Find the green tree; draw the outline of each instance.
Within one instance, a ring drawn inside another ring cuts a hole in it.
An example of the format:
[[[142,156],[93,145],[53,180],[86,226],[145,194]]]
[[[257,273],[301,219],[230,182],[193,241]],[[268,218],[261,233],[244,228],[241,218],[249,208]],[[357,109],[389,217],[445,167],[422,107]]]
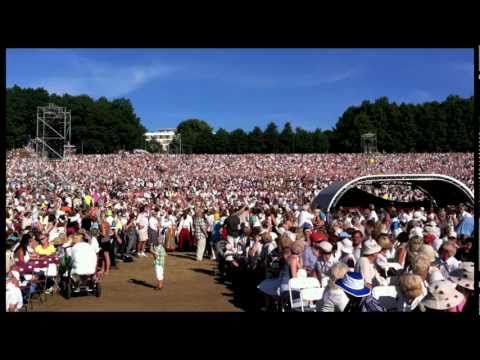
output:
[[[165,153],[162,146],[156,141],[148,141],[146,145],[146,149],[151,153]]]
[[[264,137],[263,133],[260,127],[256,126],[248,135],[248,139],[249,151],[252,153],[264,153],[265,150]]]
[[[276,124],[272,122],[270,122],[267,126],[265,131],[264,134],[265,153],[278,153],[279,147],[279,136],[278,129]]]
[[[182,144],[183,149],[184,153],[207,153],[212,151],[213,130],[208,123],[202,120],[194,119],[188,119],[180,123],[177,128],[177,133],[181,134]]]
[[[236,129],[230,133],[230,142],[229,151],[230,153],[239,154],[243,154],[248,152],[248,136],[243,129]]]
[[[310,153],[314,152],[313,143],[313,139],[310,132],[307,131],[300,127],[296,127],[295,138],[295,152],[300,153]]]
[[[294,148],[295,146],[295,135],[292,129],[290,122],[286,122],[282,131],[279,136],[279,152],[282,153],[292,153],[296,150]]]
[[[230,134],[225,129],[221,128],[216,132],[216,133],[214,137],[214,151],[212,152],[219,154],[225,154],[229,152],[230,146]]]
[[[311,136],[312,136],[313,150],[316,153],[324,153],[328,152],[329,146],[328,142],[328,138],[320,129],[316,129]]]

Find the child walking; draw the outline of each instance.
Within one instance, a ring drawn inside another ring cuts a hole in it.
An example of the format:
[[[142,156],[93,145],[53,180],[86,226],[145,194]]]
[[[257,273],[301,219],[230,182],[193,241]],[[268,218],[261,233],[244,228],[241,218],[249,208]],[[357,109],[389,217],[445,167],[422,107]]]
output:
[[[159,238],[153,242],[151,248],[151,252],[155,258],[153,263],[156,276],[158,283],[157,287],[153,290],[161,290],[164,285],[164,276],[165,260],[166,252],[164,247]]]

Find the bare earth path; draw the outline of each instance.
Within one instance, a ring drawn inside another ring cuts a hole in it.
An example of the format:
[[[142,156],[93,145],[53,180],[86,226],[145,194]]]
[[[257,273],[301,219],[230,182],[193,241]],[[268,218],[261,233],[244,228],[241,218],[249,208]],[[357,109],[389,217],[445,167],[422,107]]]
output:
[[[93,295],[75,296],[67,300],[60,295],[48,296],[46,303],[41,304],[35,299],[33,311],[181,311],[220,311],[237,312],[242,310],[232,304],[233,293],[222,284],[217,282],[213,276],[214,262],[209,260],[199,262],[195,261],[193,253],[177,253],[168,253],[166,259],[165,288],[159,292],[152,289],[156,282],[153,268],[151,255],[145,258],[135,258],[133,263],[118,262],[119,270],[111,270],[110,274],[102,280],[102,295],[99,299]]]

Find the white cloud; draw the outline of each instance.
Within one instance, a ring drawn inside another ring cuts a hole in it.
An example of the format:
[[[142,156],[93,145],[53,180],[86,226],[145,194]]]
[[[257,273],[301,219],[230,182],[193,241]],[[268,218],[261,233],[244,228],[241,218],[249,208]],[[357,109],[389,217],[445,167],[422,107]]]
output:
[[[49,92],[56,93],[60,95],[66,93],[74,95],[86,94],[95,97],[104,96],[110,98],[122,96],[126,95],[140,88],[150,82],[157,79],[167,77],[177,71],[177,67],[163,64],[158,64],[126,66],[116,66],[93,61],[89,59],[80,57],[72,57],[68,59],[67,66],[64,74],[58,72],[53,76],[43,78],[34,80],[30,86],[46,88]]]

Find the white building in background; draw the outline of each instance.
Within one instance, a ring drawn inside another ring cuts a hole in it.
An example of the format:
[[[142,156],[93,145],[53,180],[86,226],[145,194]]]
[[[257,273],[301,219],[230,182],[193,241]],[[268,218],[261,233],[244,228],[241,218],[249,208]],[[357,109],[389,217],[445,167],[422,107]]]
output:
[[[175,136],[176,130],[175,128],[171,129],[160,129],[154,132],[149,132],[145,133],[145,137],[147,142],[154,141],[158,142],[162,147],[163,151],[167,151],[169,145],[173,140]]]

